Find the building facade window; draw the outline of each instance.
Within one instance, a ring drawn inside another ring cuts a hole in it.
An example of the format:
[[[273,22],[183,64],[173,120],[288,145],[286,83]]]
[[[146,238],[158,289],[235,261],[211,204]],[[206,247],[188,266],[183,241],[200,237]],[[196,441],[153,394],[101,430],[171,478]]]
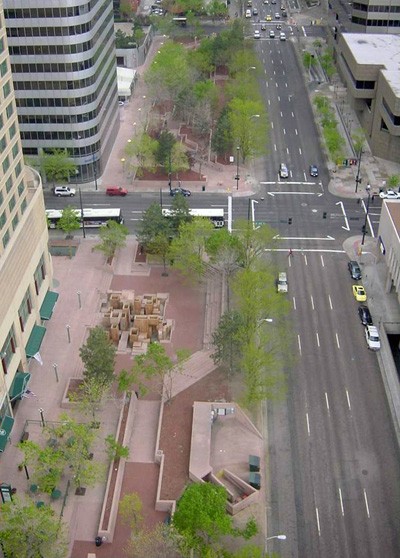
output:
[[[7,60],[4,60],[0,65],[0,76],[3,77],[7,72],[8,71]]]
[[[12,154],[14,159],[16,159],[18,157],[19,151],[18,143],[17,142],[13,145],[12,150]]]
[[[25,189],[25,185],[24,181],[20,181],[20,183],[18,185],[18,192],[19,196],[23,196],[21,195],[23,194]]]
[[[27,202],[26,198],[24,198],[21,203],[21,213],[23,214],[25,211],[27,207]]]
[[[12,220],[12,225],[14,231],[17,227],[19,222],[19,217],[18,213],[17,213]]]
[[[13,181],[11,175],[6,181],[5,185],[6,187],[6,192],[9,193],[13,185]]]
[[[9,131],[9,135],[10,139],[13,139],[14,135],[15,137],[16,131],[16,124],[14,123],[10,126]]]
[[[24,331],[24,328],[29,317],[32,312],[32,305],[30,293],[30,289],[28,288],[25,294],[18,311],[20,326],[22,331]]]
[[[6,108],[6,112],[7,118],[10,118],[14,112],[13,107],[12,101]]]
[[[45,278],[45,271],[44,256],[42,255],[37,267],[34,273],[34,280],[36,293],[38,296],[40,289],[40,288]]]
[[[8,368],[16,351],[16,345],[14,327],[12,326],[9,332],[0,352],[1,360],[4,374],[7,374]]]
[[[0,140],[0,152],[3,152],[5,150],[7,143],[4,135]]]
[[[5,175],[10,166],[9,156],[7,155],[4,159],[2,163],[3,172]]]
[[[22,171],[22,165],[20,161],[16,164],[15,169],[15,174],[17,178],[21,173]]]
[[[6,222],[6,214],[4,210],[0,216],[0,228],[3,228]]]
[[[9,205],[9,209],[10,213],[11,213],[15,206],[16,200],[15,202],[15,197],[14,195],[10,198]]]
[[[5,83],[3,87],[3,96],[5,100],[9,95],[11,91],[11,88],[10,81],[9,81]]]
[[[10,235],[9,230],[6,230],[3,236],[2,242],[3,240],[3,245],[4,249],[6,248],[8,244],[10,239]]]

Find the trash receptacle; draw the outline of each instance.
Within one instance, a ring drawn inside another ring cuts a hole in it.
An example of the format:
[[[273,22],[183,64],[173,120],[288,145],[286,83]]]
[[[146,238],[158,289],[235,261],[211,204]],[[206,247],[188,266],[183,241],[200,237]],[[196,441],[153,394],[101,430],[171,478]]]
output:
[[[95,539],[95,543],[96,547],[100,547],[102,544],[102,538],[98,536]]]
[[[202,185],[202,191],[205,192],[206,188],[206,186],[204,185]]]

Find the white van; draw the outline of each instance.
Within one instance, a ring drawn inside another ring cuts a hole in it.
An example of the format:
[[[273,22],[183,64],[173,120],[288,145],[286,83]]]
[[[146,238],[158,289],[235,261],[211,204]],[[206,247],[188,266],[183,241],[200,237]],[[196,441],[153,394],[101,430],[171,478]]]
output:
[[[54,188],[53,192],[55,196],[59,197],[63,196],[67,196],[71,197],[75,196],[76,192],[76,190],[67,186],[59,186]]]
[[[251,10],[249,9],[247,9],[245,15],[246,18],[251,18]]]
[[[287,274],[284,272],[280,272],[278,276],[277,285],[277,292],[280,293],[287,293],[288,291],[288,287]]]

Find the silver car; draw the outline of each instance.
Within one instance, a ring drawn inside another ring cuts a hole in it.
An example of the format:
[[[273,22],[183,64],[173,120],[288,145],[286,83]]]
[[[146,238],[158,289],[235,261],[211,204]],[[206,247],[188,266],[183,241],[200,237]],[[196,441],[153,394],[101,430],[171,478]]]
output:
[[[282,178],[288,178],[289,176],[288,168],[287,167],[285,163],[281,163],[279,169],[279,176]]]

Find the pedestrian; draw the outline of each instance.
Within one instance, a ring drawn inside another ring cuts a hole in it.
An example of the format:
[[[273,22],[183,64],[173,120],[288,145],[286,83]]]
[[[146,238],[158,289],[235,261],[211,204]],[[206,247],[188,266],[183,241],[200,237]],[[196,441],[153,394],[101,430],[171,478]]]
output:
[[[371,203],[373,204],[374,203],[375,195],[376,194],[372,194],[371,199]]]
[[[288,257],[292,256],[293,254],[293,252],[291,248],[290,248],[288,253]]]
[[[357,204],[360,204],[360,198],[357,198]]]

